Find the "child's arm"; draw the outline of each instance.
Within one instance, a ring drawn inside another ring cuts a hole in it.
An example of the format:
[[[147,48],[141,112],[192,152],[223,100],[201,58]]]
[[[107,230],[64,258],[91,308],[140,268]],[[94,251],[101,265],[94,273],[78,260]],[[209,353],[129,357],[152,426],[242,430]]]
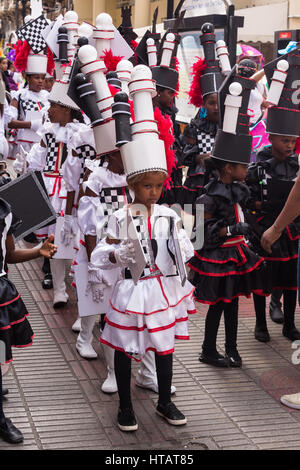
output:
[[[28,261],[42,256],[47,258],[51,258],[55,253],[57,251],[57,247],[51,243],[54,241],[54,235],[51,235],[42,245],[42,246],[30,249],[16,249],[15,246],[14,240],[12,235],[7,235],[6,242],[6,262],[9,264],[14,264]]]

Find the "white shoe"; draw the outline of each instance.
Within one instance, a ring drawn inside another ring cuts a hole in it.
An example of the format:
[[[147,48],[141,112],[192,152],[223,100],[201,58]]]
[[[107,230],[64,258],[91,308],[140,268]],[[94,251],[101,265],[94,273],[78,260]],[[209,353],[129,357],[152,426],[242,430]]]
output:
[[[137,386],[146,389],[148,389],[158,394],[158,384],[156,380],[149,378],[142,377],[140,374],[137,374],[135,378],[135,382]],[[176,391],[176,387],[172,385],[171,388],[171,395],[175,393]]]
[[[78,318],[77,319],[72,326],[72,331],[76,332],[80,332],[81,328],[81,319],[80,317]]]
[[[67,304],[69,297],[67,293],[66,293],[59,292],[54,295],[53,306],[55,308],[62,308]]]
[[[114,369],[108,369],[108,375],[106,379],[103,383],[101,387],[102,392],[107,393],[114,393],[118,391],[118,389],[115,374]]]
[[[76,344],[76,348],[81,357],[85,358],[86,359],[94,359],[98,357],[98,356],[96,352],[93,348],[91,344],[87,343],[79,344],[81,343],[77,341]]]
[[[283,395],[280,399],[281,403],[291,408],[298,409],[300,409],[300,393],[294,393],[296,394],[287,395]]]

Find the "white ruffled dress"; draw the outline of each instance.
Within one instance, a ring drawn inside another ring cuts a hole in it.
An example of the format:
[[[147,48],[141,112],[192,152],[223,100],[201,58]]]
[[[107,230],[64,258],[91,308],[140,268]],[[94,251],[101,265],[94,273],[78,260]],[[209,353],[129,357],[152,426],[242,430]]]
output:
[[[188,281],[182,286],[174,261],[170,253],[168,243],[168,229],[165,225],[156,233],[154,242],[151,233],[159,218],[166,219],[173,217],[176,223],[180,219],[174,211],[164,206],[155,205],[153,213],[143,225],[147,228],[152,245],[157,247],[155,259],[155,273],[150,269],[152,275],[147,275],[151,261],[145,271],[145,277],[140,278],[136,286],[128,274],[128,270],[123,268],[123,279],[117,282],[110,299],[110,308],[106,316],[106,323],[100,342],[125,353],[139,362],[148,350],[153,351],[160,355],[173,353],[176,339],[189,340],[188,325],[188,314],[194,314],[196,311],[192,297],[194,288]],[[102,243],[98,245],[92,254],[91,261],[100,268],[107,269],[113,265],[109,260],[109,253],[119,245],[111,245]],[[126,207],[114,213],[108,222],[108,234],[110,238],[119,239],[121,228],[126,218]],[[186,233],[182,230],[183,237],[181,244],[185,263],[193,254],[193,247]]]
[[[88,264],[88,259],[84,239],[86,235],[96,236],[99,244],[106,235],[105,229],[108,221],[108,212],[118,210],[120,206],[128,204],[125,188],[127,188],[126,176],[118,174],[112,172],[104,166],[100,166],[98,161],[98,165],[94,164],[88,166],[92,171],[87,181],[82,184],[85,191],[88,188],[99,196],[95,197],[86,195],[82,196],[79,202],[77,214],[78,218],[78,223],[81,234],[78,252],[73,262],[73,266],[84,264]],[[109,193],[116,188],[120,188],[120,194],[125,195],[113,204],[115,205],[106,205],[103,199],[103,193],[105,189]],[[102,274],[107,278],[109,277],[109,284],[113,285],[121,278],[120,268],[116,268],[112,264],[109,276],[106,270]],[[103,302],[99,302],[99,313],[107,313],[102,305],[106,305],[108,303],[104,300]],[[73,281],[73,286],[76,287],[76,281]],[[74,275],[74,270],[70,272]],[[110,292],[111,289],[105,289]],[[76,292],[79,296],[79,291]]]
[[[45,185],[54,210],[59,215],[63,215],[65,210],[66,200],[68,190],[75,190],[75,186],[79,187],[79,177],[84,165],[84,161],[77,156],[73,156],[72,151],[77,152],[77,149],[84,145],[94,146],[93,132],[89,126],[78,122],[73,122],[69,123],[65,126],[61,126],[56,123],[46,122],[38,132],[39,138],[45,145],[44,147],[38,143],[33,146],[27,156],[28,167],[28,171],[35,170],[42,171]],[[55,231],[55,225],[51,225],[38,231],[36,236],[43,239]],[[63,163],[62,156],[64,145],[68,155]],[[65,179],[62,178],[63,172],[65,175]],[[64,166],[68,169],[64,172]],[[68,181],[69,186],[64,183]],[[51,145],[47,144],[52,140]],[[55,152],[53,149],[56,143]]]
[[[34,111],[41,113],[41,118],[47,118],[47,114],[50,104],[48,100],[49,94],[46,90],[42,90],[39,92],[35,92],[27,88],[23,88],[15,94],[14,98],[19,101],[19,110],[13,106],[10,106],[10,120],[14,119],[18,119],[23,121],[30,120],[26,118],[27,112]],[[29,152],[33,144],[39,142],[40,139],[39,134],[27,129],[19,129],[17,132],[17,138],[16,142],[18,146],[21,144],[25,151]]]

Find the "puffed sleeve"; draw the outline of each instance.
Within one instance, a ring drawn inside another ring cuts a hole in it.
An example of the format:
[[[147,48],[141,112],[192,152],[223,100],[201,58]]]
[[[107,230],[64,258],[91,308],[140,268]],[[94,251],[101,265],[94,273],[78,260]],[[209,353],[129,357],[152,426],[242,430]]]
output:
[[[218,215],[217,210],[217,206],[214,200],[211,196],[204,194],[197,199],[197,204],[204,204],[204,213],[210,214],[211,218],[205,218],[204,223],[204,249],[213,249],[224,243],[226,236],[221,238],[220,233],[220,229],[228,225],[226,221]],[[201,227],[196,226],[196,230]]]
[[[63,166],[62,171],[62,176],[65,183],[66,189],[68,191],[74,191],[78,190],[83,173],[84,160],[77,155],[75,156],[71,155],[73,154],[69,150],[67,158]]]
[[[26,159],[28,163],[28,171],[35,170],[37,170],[42,171],[46,165],[47,147],[43,147],[40,143],[35,143],[32,147],[30,151],[27,155]]]
[[[99,197],[82,196],[79,202],[77,214],[78,220],[78,224],[81,231],[84,235],[88,235],[97,236],[100,230],[101,221],[105,221],[104,220],[104,213]],[[104,226],[104,222],[102,224]]]
[[[117,248],[119,244],[110,244],[106,242],[106,239],[102,239],[104,240],[99,241],[96,247],[93,251],[91,255],[91,262],[96,266],[101,269],[106,270],[114,269],[115,268],[119,269],[121,274],[121,268],[118,268],[115,263],[112,263],[109,259],[109,254]],[[108,222],[108,226],[107,231],[108,237],[114,239],[118,239],[119,233],[119,222],[117,218],[113,213]]]

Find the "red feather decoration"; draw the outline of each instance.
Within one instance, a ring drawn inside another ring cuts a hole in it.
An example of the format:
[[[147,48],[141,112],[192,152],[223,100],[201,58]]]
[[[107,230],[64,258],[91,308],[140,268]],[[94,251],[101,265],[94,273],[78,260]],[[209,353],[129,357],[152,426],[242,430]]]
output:
[[[24,41],[20,47],[16,50],[15,62],[14,63],[15,66],[19,72],[25,71],[27,66],[28,55],[31,49],[27,42],[28,41]]]
[[[107,71],[116,71],[117,64],[125,57],[123,56],[116,56],[112,53],[111,49],[107,50],[104,50],[103,52],[103,56],[100,57],[100,59],[104,60],[104,61]]]
[[[170,176],[174,167],[176,167],[175,150],[172,149],[175,139],[172,133],[173,126],[171,118],[167,114],[165,117],[157,106],[154,110],[154,118],[157,122],[158,129],[159,133],[159,138],[164,142],[166,157],[168,176],[164,183],[170,190],[170,181],[171,177]]]
[[[133,39],[130,43],[131,48],[135,51],[136,47],[137,49],[138,43],[138,42],[134,40]]]
[[[189,91],[188,94],[190,98],[189,102],[195,106],[195,107],[199,108],[201,107],[203,103],[203,99],[200,79],[203,73],[207,66],[205,60],[201,58],[199,58],[199,60],[192,65],[192,72],[193,78],[191,86]]]
[[[53,75],[53,71],[55,67],[54,59],[53,54],[49,47],[47,47],[47,73],[51,75]]]

